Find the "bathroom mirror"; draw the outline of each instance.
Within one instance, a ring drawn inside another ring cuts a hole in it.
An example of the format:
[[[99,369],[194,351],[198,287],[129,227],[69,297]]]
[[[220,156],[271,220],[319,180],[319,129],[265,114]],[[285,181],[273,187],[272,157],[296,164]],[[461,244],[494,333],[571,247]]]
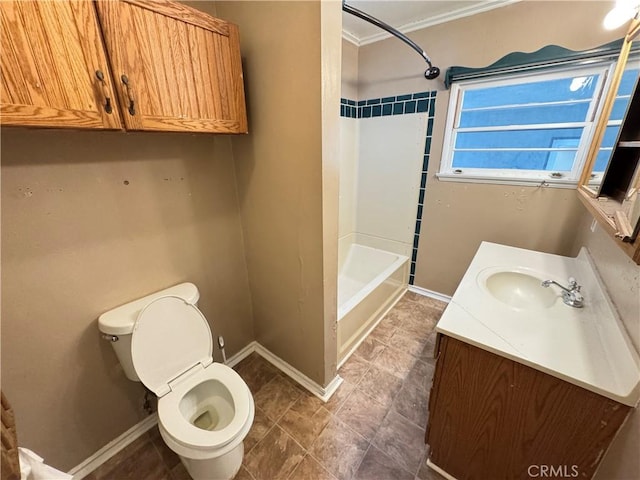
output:
[[[604,133],[598,149],[595,153],[596,157],[589,176],[586,181],[585,186],[595,198],[599,195],[603,180],[608,170],[614,152],[614,148],[617,144],[622,124],[629,107],[630,101],[640,74],[640,51],[630,55],[623,70],[617,90],[613,101],[613,105],[604,127]]]
[[[640,265],[640,201],[639,197],[640,182],[640,55],[630,55],[632,43],[640,31],[640,21],[633,19],[624,40],[619,59],[611,79],[611,85],[604,100],[601,116],[595,127],[594,136],[587,155],[587,159],[578,187],[579,198],[610,235],[614,237],[617,244]]]

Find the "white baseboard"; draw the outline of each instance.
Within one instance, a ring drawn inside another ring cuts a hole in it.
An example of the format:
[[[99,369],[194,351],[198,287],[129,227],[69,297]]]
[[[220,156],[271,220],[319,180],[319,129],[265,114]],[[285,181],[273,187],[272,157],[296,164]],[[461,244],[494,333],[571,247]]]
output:
[[[325,402],[331,397],[343,381],[341,377],[337,376],[324,388],[255,341],[253,341],[227,360],[226,364],[231,367],[237,364],[252,353],[255,352],[288,376],[294,381]],[[140,422],[100,449],[77,466],[71,469],[68,473],[73,476],[73,480],[80,480],[103,464],[130,444],[156,425],[158,421],[156,412]]]
[[[257,342],[253,342],[255,345],[255,351],[265,359],[292,379],[313,394],[325,402],[333,395],[342,382],[342,378],[337,375],[325,388],[321,386],[280,358],[275,355]]]
[[[157,424],[157,414],[154,413],[140,422],[100,449],[77,466],[71,469],[68,473],[73,476],[73,480],[80,480],[125,448]]]
[[[253,341],[243,348],[238,352],[231,357],[226,360],[226,365],[232,368],[243,360],[256,350],[254,345],[258,342]]]
[[[446,479],[449,480],[457,480],[457,479],[433,463],[430,461],[429,457],[426,461],[427,466],[438,473]]]
[[[412,285],[408,286],[408,290],[414,293],[448,303],[450,302],[452,297],[420,287]]]

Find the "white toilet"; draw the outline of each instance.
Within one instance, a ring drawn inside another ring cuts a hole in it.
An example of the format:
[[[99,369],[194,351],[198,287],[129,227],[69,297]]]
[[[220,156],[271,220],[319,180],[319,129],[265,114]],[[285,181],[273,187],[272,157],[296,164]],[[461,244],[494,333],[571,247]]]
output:
[[[213,346],[212,337],[207,320],[197,307],[199,296],[198,288],[190,283],[183,283],[116,308],[99,316],[99,328],[105,338],[110,339],[127,378],[141,382],[158,396],[158,421],[160,433],[168,446],[179,455],[188,472],[194,480],[232,479],[240,468],[244,452],[243,440],[251,428],[254,416],[254,402],[250,390],[240,376],[226,365],[213,362]]]

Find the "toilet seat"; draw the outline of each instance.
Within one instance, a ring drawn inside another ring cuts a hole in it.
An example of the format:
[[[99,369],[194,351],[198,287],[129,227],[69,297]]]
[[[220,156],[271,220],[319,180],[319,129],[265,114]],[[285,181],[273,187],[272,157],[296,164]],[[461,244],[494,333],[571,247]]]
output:
[[[248,387],[237,373],[228,366],[218,363],[214,363],[206,368],[200,370],[182,382],[178,383],[171,392],[160,398],[158,404],[158,415],[161,425],[174,441],[187,448],[204,450],[219,449],[232,442],[238,437],[242,438],[252,423],[254,411],[254,406],[252,397]],[[208,380],[216,380],[223,384],[231,395],[235,412],[232,421],[225,427],[216,431],[203,430],[197,427],[187,420],[180,410],[180,403],[184,396],[195,387]],[[219,454],[225,453],[219,450]]]
[[[162,437],[169,436],[167,443],[176,453],[192,458],[196,456],[208,457],[221,455],[238,444],[233,440],[243,439],[253,423],[254,407],[253,398],[247,385],[237,373],[225,364],[213,363],[213,348],[211,332],[207,320],[197,307],[176,296],[165,296],[150,302],[139,314],[132,333],[131,350],[134,369],[144,385],[158,396],[158,414]],[[234,414],[230,423],[219,430],[204,430],[192,424],[180,409],[180,403],[184,396],[199,385],[211,380],[218,381],[226,388],[232,399]]]
[[[132,362],[135,370],[144,385],[160,397],[171,391],[171,383],[178,380],[180,376],[199,364],[205,367],[212,363],[213,346],[211,333],[207,320],[197,307],[176,296],[165,296],[152,301],[140,311],[133,329],[131,343]]]

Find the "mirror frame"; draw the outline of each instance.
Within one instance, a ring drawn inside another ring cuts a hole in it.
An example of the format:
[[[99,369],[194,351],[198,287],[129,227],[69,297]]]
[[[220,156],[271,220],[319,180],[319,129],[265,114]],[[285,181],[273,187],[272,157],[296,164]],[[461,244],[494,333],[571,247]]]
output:
[[[590,187],[589,183],[600,147],[614,103],[630,52],[632,43],[640,33],[640,21],[637,17],[630,22],[628,30],[623,42],[618,61],[612,76],[610,87],[605,97],[602,112],[595,128],[594,134],[587,155],[587,159],[578,184],[578,197],[584,205],[616,243],[621,248],[640,266],[640,235],[633,239],[633,232],[637,233],[640,220],[634,225],[626,225],[624,219],[620,217],[621,210],[608,208],[606,203],[599,199],[599,192]],[[636,201],[640,201],[638,191],[640,191],[640,163],[639,161],[627,191],[635,195]],[[603,185],[609,172],[608,166],[600,184]]]

